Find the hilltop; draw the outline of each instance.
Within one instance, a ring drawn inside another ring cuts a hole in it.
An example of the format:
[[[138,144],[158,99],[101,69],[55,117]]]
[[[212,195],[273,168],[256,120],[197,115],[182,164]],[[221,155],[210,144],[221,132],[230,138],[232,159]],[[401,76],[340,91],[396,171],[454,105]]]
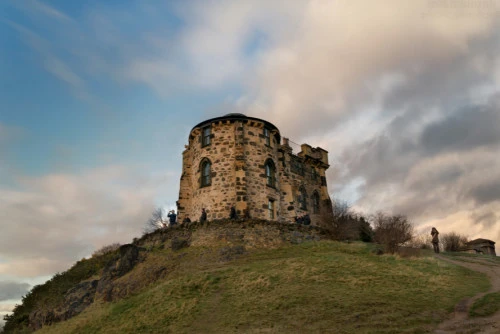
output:
[[[220,221],[203,224],[193,223],[178,227],[158,230],[108,253],[79,261],[66,272],[55,275],[50,281],[33,289],[23,300],[7,323],[5,333],[27,333],[37,329],[42,333],[156,333],[169,332],[192,333],[200,332],[221,333],[244,332],[376,332],[429,332],[450,315],[458,301],[488,290],[490,283],[485,275],[438,259],[422,250],[414,250],[411,257],[377,254],[375,245],[358,242],[348,243],[331,240],[328,231],[312,226],[302,226],[263,221]]]

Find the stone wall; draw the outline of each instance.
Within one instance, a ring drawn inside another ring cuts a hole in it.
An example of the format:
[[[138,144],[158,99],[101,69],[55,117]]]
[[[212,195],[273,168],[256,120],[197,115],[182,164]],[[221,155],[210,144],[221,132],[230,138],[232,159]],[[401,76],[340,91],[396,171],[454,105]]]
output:
[[[178,205],[179,220],[181,221],[188,215],[193,222],[199,219],[202,207],[206,209],[209,220],[229,217],[230,209],[234,204],[239,216],[288,222],[298,215],[310,213],[312,224],[325,226],[325,222],[331,215],[331,205],[326,183],[325,172],[328,167],[328,155],[325,150],[304,144],[298,154],[294,154],[285,138],[282,145],[279,129],[266,121],[238,114],[230,114],[203,122],[193,128],[189,137],[189,143],[183,153],[183,170],[181,178]],[[202,174],[201,165],[206,158],[211,164],[211,185],[202,187],[201,180]],[[268,186],[265,170],[265,161],[272,161],[276,169],[276,181],[274,186]],[[304,210],[299,209],[298,201],[301,187],[305,190],[307,206]],[[203,129],[209,125],[211,133],[209,145],[202,146]],[[317,192],[320,204],[319,213],[314,213],[312,195]],[[264,128],[269,132],[269,143],[264,134]],[[296,170],[298,165],[302,166],[302,170]]]
[[[299,244],[307,241],[332,240],[329,231],[317,226],[307,226],[252,219],[236,221],[225,219],[223,220],[211,221],[203,223],[195,222],[180,225],[173,228],[158,229],[157,231],[143,236],[141,239],[134,241],[134,244],[142,249],[163,248],[169,248],[173,241],[181,239],[187,241],[186,246],[191,247],[208,247],[243,246],[246,250],[259,249],[270,249],[280,247],[289,244]]]

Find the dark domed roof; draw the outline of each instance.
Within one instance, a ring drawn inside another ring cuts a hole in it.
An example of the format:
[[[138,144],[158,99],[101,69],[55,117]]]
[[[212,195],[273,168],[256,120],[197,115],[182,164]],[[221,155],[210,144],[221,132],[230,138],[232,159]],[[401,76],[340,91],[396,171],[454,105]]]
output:
[[[229,113],[223,116],[226,117],[232,117],[234,116],[245,117],[247,116],[241,113]]]
[[[241,113],[228,113],[226,115],[209,119],[202,122],[194,126],[191,130],[192,131],[197,128],[200,128],[204,126],[209,125],[214,122],[223,121],[231,121],[231,122],[240,120],[245,122],[252,121],[256,121],[263,122],[269,130],[274,130],[278,131],[276,135],[279,143],[280,137],[278,128],[273,124],[267,121],[258,118],[247,116]]]

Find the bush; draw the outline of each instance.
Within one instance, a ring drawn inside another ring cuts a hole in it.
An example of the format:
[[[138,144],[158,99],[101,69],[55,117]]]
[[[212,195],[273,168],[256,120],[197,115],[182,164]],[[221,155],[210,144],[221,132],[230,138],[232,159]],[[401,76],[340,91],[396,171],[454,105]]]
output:
[[[332,225],[328,228],[331,232],[334,239],[339,240],[360,240],[366,242],[371,242],[373,238],[373,231],[367,219],[363,215],[353,211],[346,201],[335,199],[332,202],[332,218],[331,216]]]
[[[92,257],[100,256],[114,251],[118,249],[121,245],[118,243],[112,243],[112,244],[104,246],[97,250],[92,254]]]
[[[391,216],[381,212],[379,212],[372,217],[374,229],[374,240],[380,244],[384,245],[386,252],[393,254],[397,252],[399,246],[409,242],[413,239],[413,225],[405,215],[397,215]]]
[[[427,233],[423,233],[413,237],[407,244],[409,247],[423,249],[432,249],[432,237],[431,235]]]
[[[465,246],[468,240],[469,239],[465,236],[454,232],[450,232],[450,233],[443,234],[440,238],[440,240],[443,245],[444,250],[448,252],[454,252],[458,251]]]

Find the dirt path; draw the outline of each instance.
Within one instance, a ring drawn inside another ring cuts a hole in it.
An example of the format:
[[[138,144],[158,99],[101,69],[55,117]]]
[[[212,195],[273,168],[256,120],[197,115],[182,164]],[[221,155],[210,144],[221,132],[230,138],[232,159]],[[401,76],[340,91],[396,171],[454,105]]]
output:
[[[490,290],[485,293],[482,293],[470,298],[462,300],[455,306],[455,310],[451,318],[441,323],[434,332],[438,334],[453,333],[460,333],[464,334],[473,333],[493,333],[497,334],[500,333],[500,312],[495,313],[494,315],[489,317],[471,318],[468,317],[468,312],[473,303],[487,293],[500,291],[500,266],[498,262],[488,261],[488,258],[480,259],[472,259],[469,257],[460,258],[459,260],[452,260],[446,257],[440,255],[436,255],[437,258],[452,263],[486,274],[489,278],[492,286]]]

